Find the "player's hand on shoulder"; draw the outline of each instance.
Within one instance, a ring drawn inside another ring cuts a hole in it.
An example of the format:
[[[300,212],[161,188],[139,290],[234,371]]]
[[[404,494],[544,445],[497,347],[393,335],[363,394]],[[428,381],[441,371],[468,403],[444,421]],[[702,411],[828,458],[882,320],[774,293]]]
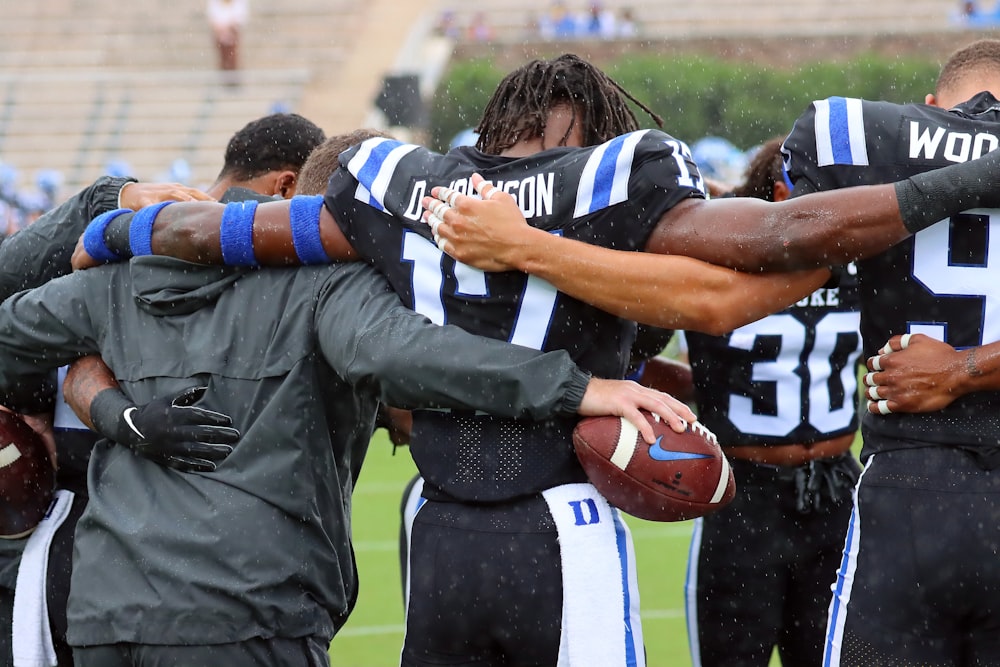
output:
[[[125,185],[120,192],[119,197],[120,208],[138,210],[147,206],[167,201],[216,201],[213,197],[198,189],[177,183],[153,183],[131,182]]]
[[[517,261],[534,242],[537,233],[547,234],[529,226],[516,201],[510,194],[501,190],[475,173],[470,180],[480,197],[466,195],[445,187],[436,187],[431,190],[431,196],[420,200],[424,209],[422,220],[430,226],[435,242],[441,250],[461,262],[486,271],[518,270]]]
[[[658,416],[676,432],[683,432],[689,424],[698,419],[689,406],[670,395],[638,384],[632,381],[591,378],[578,411],[581,416],[600,416],[609,415],[623,417],[636,426],[646,443],[653,443],[656,438],[655,433],[641,410],[645,410]]]
[[[966,352],[957,351],[952,346],[922,334],[894,335],[878,352],[867,360],[868,373],[864,377],[864,388],[868,411],[877,415],[886,415],[894,413],[916,413],[937,411],[946,407],[965,392],[960,389],[961,378],[966,372]]]

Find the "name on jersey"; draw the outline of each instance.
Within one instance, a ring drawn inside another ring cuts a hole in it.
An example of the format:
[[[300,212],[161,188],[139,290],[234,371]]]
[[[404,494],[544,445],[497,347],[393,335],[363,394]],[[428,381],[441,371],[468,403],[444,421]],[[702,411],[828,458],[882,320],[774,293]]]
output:
[[[524,217],[529,219],[534,217],[549,216],[553,213],[554,172],[531,175],[521,180],[495,181],[494,185],[514,197]],[[425,179],[414,182],[409,198],[405,217],[414,221],[419,220],[422,212],[421,199],[430,193]],[[460,193],[479,198],[472,185],[471,179],[465,178],[449,182],[448,187]]]
[[[793,305],[796,307],[840,307],[839,288],[819,288],[810,295],[800,300]]]
[[[1000,138],[993,134],[986,132],[974,133],[951,131],[939,126],[924,124],[917,120],[910,120],[909,159],[942,160],[958,163],[978,158],[1000,146]]]

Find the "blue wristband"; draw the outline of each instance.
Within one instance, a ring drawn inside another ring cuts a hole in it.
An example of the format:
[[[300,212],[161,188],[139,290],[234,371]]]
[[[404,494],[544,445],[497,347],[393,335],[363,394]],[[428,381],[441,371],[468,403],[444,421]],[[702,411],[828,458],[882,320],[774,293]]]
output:
[[[133,256],[152,255],[151,241],[155,219],[159,212],[166,206],[173,203],[173,201],[165,201],[138,210],[132,218],[129,229],[129,244]]]
[[[123,214],[132,213],[130,209],[123,208],[106,212],[93,219],[86,228],[83,235],[83,244],[86,251],[95,261],[104,262],[120,261],[122,257],[108,248],[105,242],[104,233],[109,223],[114,219]]]
[[[224,263],[231,266],[257,266],[253,248],[253,223],[257,202],[252,200],[244,202],[232,202],[226,205],[221,221],[220,232],[220,245]]]
[[[307,196],[299,196],[292,197],[290,204],[290,227],[292,234],[294,247],[301,264],[327,264],[332,261],[322,246],[320,234],[320,215],[324,199],[323,195]]]

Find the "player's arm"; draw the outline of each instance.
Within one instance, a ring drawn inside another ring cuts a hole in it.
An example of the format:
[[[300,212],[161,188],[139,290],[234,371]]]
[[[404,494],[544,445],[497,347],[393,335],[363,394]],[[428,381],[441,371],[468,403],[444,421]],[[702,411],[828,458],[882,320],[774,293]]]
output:
[[[720,335],[786,307],[823,285],[830,275],[826,269],[789,273],[755,274],[743,273],[687,257],[616,251],[554,235],[527,225],[513,197],[498,191],[491,201],[457,195],[454,208],[445,213],[444,222],[435,226],[443,250],[461,261],[486,270],[521,270],[545,279],[562,292],[620,317],[665,328],[694,330]]]
[[[101,177],[91,185],[78,192],[58,206],[46,212],[30,225],[7,238],[0,246],[0,301],[18,291],[37,286],[55,277],[70,272],[70,258],[77,240],[93,217],[116,207],[119,190],[133,179]]]
[[[16,294],[0,305],[0,391],[19,386],[23,376],[54,369],[74,361],[82,356],[98,352],[99,331],[87,313],[87,300],[102,276],[91,277],[75,274],[56,279],[37,288]],[[141,406],[134,405],[116,388],[101,392],[100,386],[118,387],[106,367],[104,376],[96,379],[87,391],[70,392],[96,399],[107,396],[105,428],[88,408],[86,422],[97,426],[99,432],[163,464],[208,471],[231,451],[229,445],[240,435],[228,426],[232,423],[227,416],[193,407],[184,400],[196,400],[196,396],[170,397]]]
[[[75,413],[88,427],[114,442],[128,447],[140,455],[168,467],[187,472],[212,472],[231,452],[240,435],[232,426],[232,419],[227,415],[195,406],[205,391],[205,387],[191,387],[174,396],[157,399],[140,406],[135,404],[121,391],[113,373],[100,356],[88,355],[74,362],[67,372],[63,385],[64,397]]]
[[[234,202],[226,205],[209,202],[180,203],[148,207],[136,212],[115,211],[90,223],[74,256],[74,267],[81,268],[98,263],[123,259],[142,254],[168,255],[193,262],[212,264],[281,266],[357,259],[356,255],[320,196],[297,196],[289,200],[259,204],[255,202]]]
[[[366,265],[345,266],[327,279],[318,297],[316,329],[323,356],[340,375],[356,386],[376,392],[382,401],[400,408],[452,408],[481,410],[503,417],[540,419],[555,415],[619,415],[633,421],[647,437],[652,438],[652,431],[638,413],[639,408],[656,413],[678,430],[695,417],[686,405],[667,395],[631,382],[594,379],[577,367],[564,350],[546,353],[496,340],[478,337],[452,325],[438,326],[404,306],[379,273]]]
[[[864,379],[868,411],[874,414],[928,412],[941,410],[960,397],[973,392],[1000,390],[1000,342],[958,350],[947,344],[922,334],[893,336],[878,353],[867,360],[868,373]]]
[[[652,253],[680,253],[717,264],[752,271],[827,266],[877,254],[910,235],[956,213],[971,208],[1000,206],[1000,189],[992,187],[1000,173],[1000,151],[994,151],[979,159],[926,172],[894,184],[848,188],[836,191],[816,193],[776,203],[748,198],[685,201],[666,212],[645,248]],[[424,206],[440,213],[436,218],[424,212],[444,250],[459,260],[486,270],[518,269],[545,278],[565,292],[616,314],[631,310],[632,319],[643,321],[658,308],[676,308],[670,287],[678,284],[672,273],[684,268],[674,259],[615,251],[561,238],[528,226],[512,198],[502,191],[483,201],[463,195],[449,196],[442,187],[431,192],[449,205],[443,207],[431,197],[423,199]],[[480,186],[481,177],[472,178],[482,192],[493,193],[492,185]],[[698,329],[673,322],[664,325]]]

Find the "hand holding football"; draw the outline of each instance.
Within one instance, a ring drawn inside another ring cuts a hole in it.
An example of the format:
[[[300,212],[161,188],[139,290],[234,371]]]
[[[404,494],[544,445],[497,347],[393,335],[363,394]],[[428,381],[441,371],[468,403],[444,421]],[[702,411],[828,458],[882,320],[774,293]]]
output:
[[[583,418],[574,430],[573,439],[576,452],[591,482],[611,504],[636,517],[656,521],[680,521],[699,517],[727,505],[735,495],[735,482],[731,468],[714,435],[698,422],[689,425],[683,433],[676,432],[654,415],[645,413],[658,438],[652,446],[646,443],[633,425],[624,418],[608,416]]]

